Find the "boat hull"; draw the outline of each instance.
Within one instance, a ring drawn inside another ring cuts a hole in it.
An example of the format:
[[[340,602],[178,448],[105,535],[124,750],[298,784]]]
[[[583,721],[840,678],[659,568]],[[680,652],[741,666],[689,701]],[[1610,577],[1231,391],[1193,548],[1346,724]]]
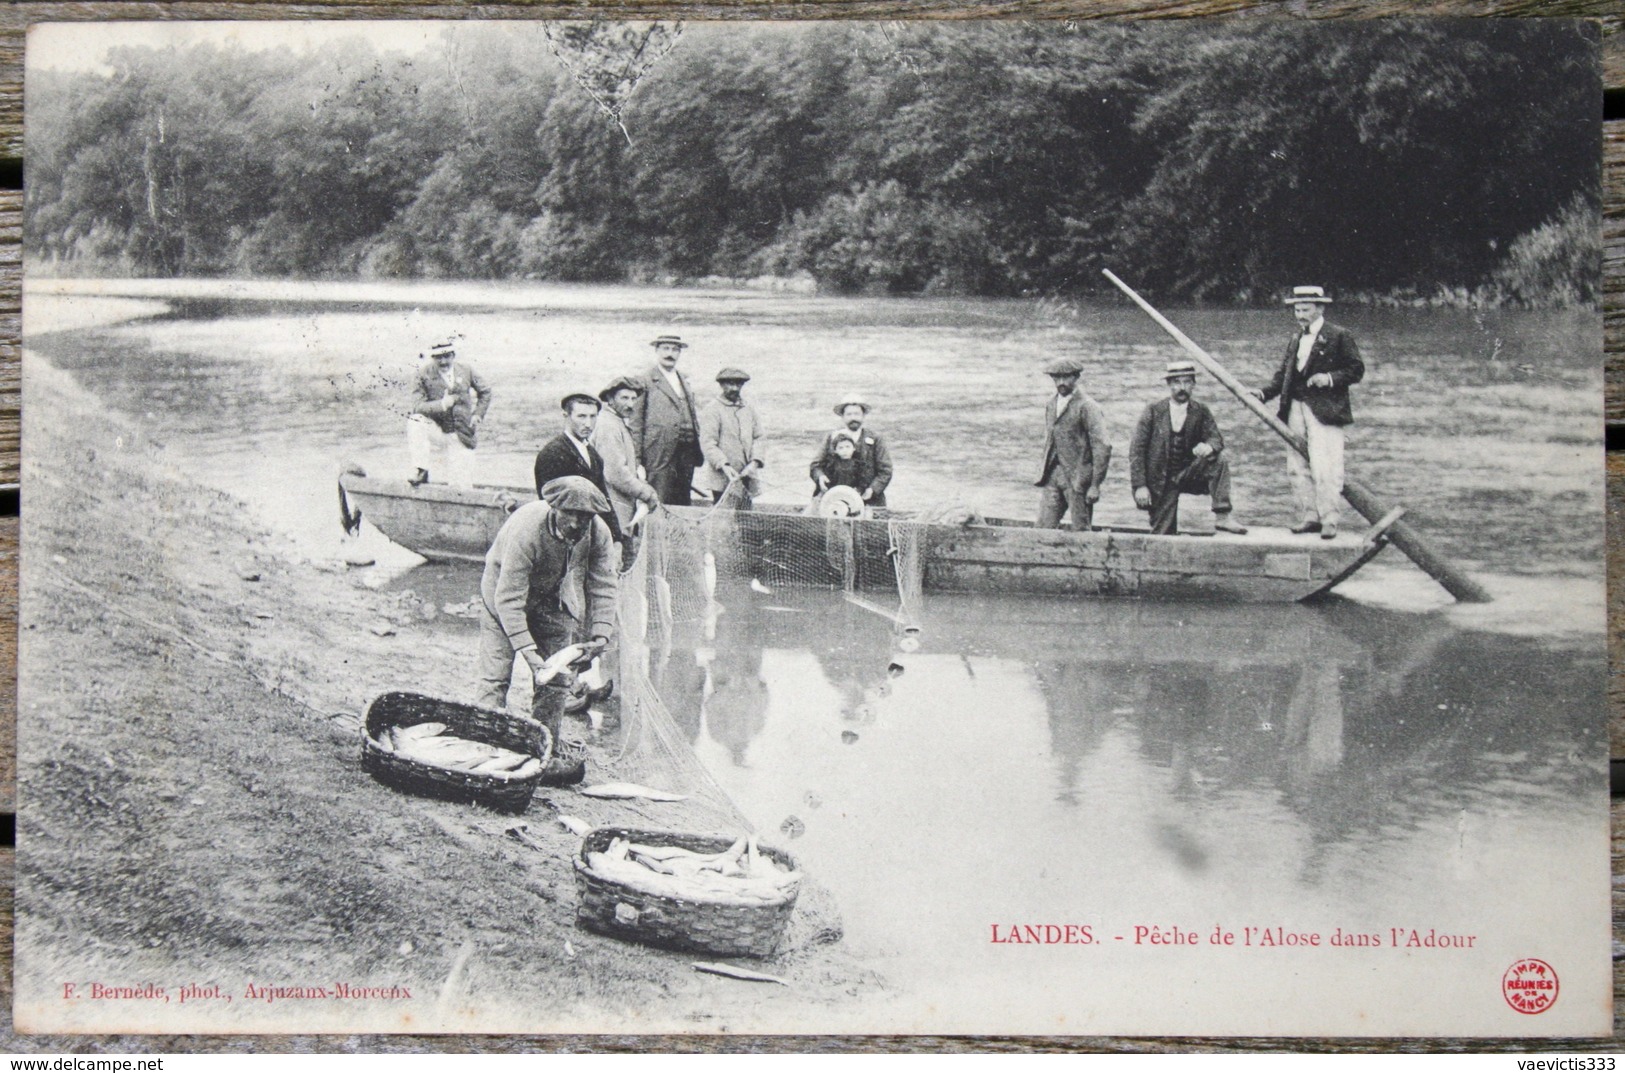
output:
[[[1384,542],[1344,533],[1333,541],[1261,527],[1244,536],[1156,536],[1144,531],[1115,529],[1075,532],[1001,520],[971,525],[923,524],[898,515],[885,519],[831,519],[807,515],[792,507],[763,505],[753,512],[712,512],[708,507],[672,508],[673,525],[700,534],[728,572],[760,578],[766,583],[885,589],[917,585],[921,591],[1277,602],[1307,600],[1330,589],[1379,552]],[[480,561],[512,509],[536,497],[527,489],[478,487],[469,490],[346,474],[339,481],[347,500],[390,539],[429,559]]]

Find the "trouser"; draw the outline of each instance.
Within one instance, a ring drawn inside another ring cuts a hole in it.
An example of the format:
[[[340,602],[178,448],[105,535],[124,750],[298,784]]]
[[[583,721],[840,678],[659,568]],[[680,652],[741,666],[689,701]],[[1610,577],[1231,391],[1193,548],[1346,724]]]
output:
[[[1217,516],[1231,512],[1230,477],[1227,461],[1219,454],[1211,454],[1202,458],[1193,460],[1183,472],[1170,479],[1153,501],[1151,512],[1151,529],[1154,534],[1167,535],[1178,533],[1178,508],[1180,494],[1208,494],[1211,498],[1213,511]]]
[[[1053,483],[1058,475],[1041,487],[1037,523],[1037,528],[1060,528],[1062,519],[1070,511],[1071,518],[1070,529],[1087,531],[1092,528],[1093,504],[1087,502],[1084,491]]]
[[[1320,522],[1323,526],[1337,524],[1340,516],[1340,503],[1344,480],[1344,456],[1345,434],[1343,426],[1321,424],[1307,405],[1296,401],[1289,406],[1288,426],[1305,439],[1308,446],[1308,459],[1289,446],[1287,453],[1288,467],[1296,509],[1302,522]]]
[[[496,617],[482,601],[481,622],[477,671],[479,690],[476,702],[481,707],[505,710],[516,656],[515,649]],[[565,611],[544,611],[530,615],[530,628],[539,650],[545,656],[579,640],[583,634],[579,623]],[[553,741],[557,745],[568,688],[551,684],[534,690],[531,716],[546,726]]]
[[[410,461],[413,467],[432,473],[441,473],[448,484],[459,487],[472,487],[474,449],[464,445],[457,434],[444,432],[431,418],[421,414],[413,414],[408,418],[407,436]],[[445,465],[440,467],[435,461],[437,456],[443,458]]]

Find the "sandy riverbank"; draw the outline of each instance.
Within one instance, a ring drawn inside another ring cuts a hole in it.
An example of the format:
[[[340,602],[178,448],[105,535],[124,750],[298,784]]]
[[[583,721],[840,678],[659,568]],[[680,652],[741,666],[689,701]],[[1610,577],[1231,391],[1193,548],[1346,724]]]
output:
[[[823,1010],[836,1022],[883,989],[877,977],[828,941],[828,908],[792,925],[790,948],[759,967],[790,980],[789,989],[703,976],[691,970],[692,957],[633,946],[577,929],[571,857],[577,842],[553,820],[560,811],[602,824],[623,816],[616,805],[545,787],[523,820],[543,849],[530,848],[507,834],[513,818],[391,792],[362,773],[354,721],[373,695],[400,687],[465,700],[471,652],[449,651],[409,594],[370,590],[338,564],[307,561],[236,501],[173,472],[137,426],[110,414],[65,374],[31,357],[28,374],[21,618],[17,1021],[20,1029],[70,1032],[451,1031],[725,1031],[770,1023],[817,1029]],[[410,1000],[249,1001],[247,986],[330,986],[335,982],[410,992]],[[169,999],[86,1000],[89,984],[168,987]],[[639,820],[684,827],[683,805],[643,806]],[[177,1001],[182,985],[214,986],[234,998]]]

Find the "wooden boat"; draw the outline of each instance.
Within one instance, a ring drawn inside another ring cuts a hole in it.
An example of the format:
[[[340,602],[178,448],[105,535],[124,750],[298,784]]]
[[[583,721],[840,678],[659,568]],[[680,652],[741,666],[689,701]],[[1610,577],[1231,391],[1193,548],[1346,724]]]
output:
[[[900,512],[873,519],[833,519],[805,514],[799,506],[760,504],[751,512],[713,511],[708,507],[670,508],[675,524],[701,522],[719,560],[766,583],[841,586],[856,575],[862,588],[896,588],[898,569],[915,570],[921,591],[1291,602],[1319,597],[1353,574],[1386,545],[1385,524],[1330,540],[1259,526],[1246,535],[1156,536],[1142,529],[1102,528],[1087,532],[1037,528],[1023,521],[990,518],[966,525],[919,522]],[[536,497],[531,489],[480,486],[464,489],[366,477],[352,468],[339,477],[345,513],[355,507],[391,540],[429,559],[480,561],[510,512]]]

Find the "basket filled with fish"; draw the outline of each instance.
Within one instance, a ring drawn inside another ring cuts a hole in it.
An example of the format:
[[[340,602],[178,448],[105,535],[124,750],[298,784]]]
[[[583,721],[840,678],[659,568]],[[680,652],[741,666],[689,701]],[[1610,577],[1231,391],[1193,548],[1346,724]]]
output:
[[[758,844],[753,836],[743,838],[611,827],[594,829],[584,836],[574,862],[579,897],[578,922],[593,930],[654,945],[726,955],[770,956],[778,946],[795,906],[800,880],[798,865],[788,852]]]
[[[364,769],[380,781],[397,789],[515,813],[526,809],[551,757],[551,738],[545,726],[527,717],[402,691],[380,695],[369,706],[363,726],[362,760]]]

